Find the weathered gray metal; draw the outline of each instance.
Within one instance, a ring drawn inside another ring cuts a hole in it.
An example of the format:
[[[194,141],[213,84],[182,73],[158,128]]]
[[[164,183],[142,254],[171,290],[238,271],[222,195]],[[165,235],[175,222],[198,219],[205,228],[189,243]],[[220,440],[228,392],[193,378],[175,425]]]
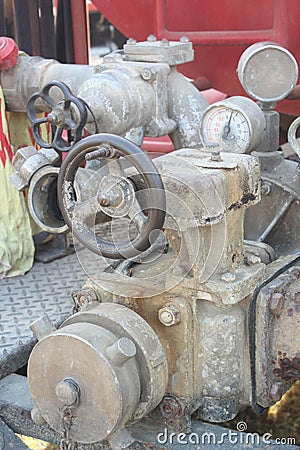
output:
[[[300,237],[295,213],[299,208],[299,170],[295,162],[285,160],[277,150],[278,121],[270,103],[263,105],[262,121],[268,128],[254,143],[262,142],[253,155],[223,152],[221,148],[202,148],[198,127],[205,103],[188,81],[176,71],[174,65],[190,59],[191,45],[184,39],[177,45],[151,38],[145,43],[128,40],[124,55],[112,54],[98,68],[66,67],[53,62],[24,58],[14,70],[2,76],[5,94],[11,107],[22,108],[26,95],[17,103],[17,96],[29,92],[34,84],[38,91],[44,83],[63,76],[76,95],[84,99],[92,110],[87,128],[92,131],[94,117],[101,131],[116,132],[140,144],[144,135],[155,136],[170,134],[177,151],[154,160],[154,165],[162,180],[166,204],[160,205],[166,215],[163,228],[153,236],[150,248],[121,263],[105,260],[96,248],[96,255],[78,250],[78,258],[89,278],[74,297],[74,314],[56,330],[45,320],[35,326],[39,340],[29,359],[29,385],[35,405],[31,416],[40,424],[45,419],[71,446],[71,440],[90,444],[107,439],[113,449],[137,448],[140,444],[134,433],[136,423],[150,415],[156,426],[183,433],[191,432],[193,412],[206,421],[221,422],[233,419],[242,406],[252,404],[257,411],[275,403],[294,380],[300,378],[299,365],[300,339],[291,337],[292,324],[298,324],[299,294],[298,270],[292,253],[299,249]],[[144,220],[133,220],[138,231],[142,230],[151,209],[141,166],[131,168],[118,152],[119,138],[110,143],[113,151],[95,137],[84,140],[89,148],[76,144],[73,155],[78,165],[72,164],[72,150],[60,169],[61,180],[69,170],[72,175],[59,191],[63,213],[73,196],[83,206],[75,226],[89,231],[89,240],[97,243],[97,237],[109,234],[114,243],[121,232],[130,241],[130,225],[123,221],[123,214],[113,215],[120,206],[145,201]],[[18,87],[12,89],[12,80],[17,81],[26,66],[32,68],[32,80],[17,93]],[[108,165],[97,161],[97,157],[111,159],[118,174],[112,179]],[[103,213],[107,210],[110,222],[99,216],[95,201]],[[114,219],[121,220],[116,232],[113,226]],[[87,167],[79,167],[86,156]],[[148,164],[147,175],[152,166]]]
[[[29,384],[32,397],[42,416],[60,433],[61,427],[61,409],[63,405],[74,408],[74,416],[69,438],[82,442],[91,443],[114,438],[115,433],[119,433],[125,424],[139,420],[156,406],[161,400],[165,392],[167,380],[167,366],[165,353],[157,337],[149,325],[137,314],[122,305],[104,303],[87,312],[80,313],[67,320],[58,331],[51,333],[37,344],[29,362]],[[57,367],[49,374],[48,367]],[[54,386],[56,395],[52,395]]]
[[[8,109],[14,111],[25,111],[29,97],[36,92],[40,92],[44,85],[55,80],[62,80],[71,90],[74,95],[84,100],[93,114],[88,113],[87,131],[95,133],[95,119],[100,131],[122,135],[128,134],[137,144],[141,145],[144,135],[155,137],[170,134],[177,149],[187,145],[196,146],[201,143],[198,131],[199,120],[207,102],[197,89],[184,77],[176,71],[174,64],[180,64],[192,58],[192,43],[173,43],[169,46],[160,45],[158,41],[155,45],[148,41],[135,46],[142,49],[136,57],[125,54],[123,58],[119,53],[108,55],[103,63],[95,67],[75,65],[63,65],[53,60],[47,60],[37,57],[19,56],[17,65],[9,71],[1,72],[1,84]],[[155,49],[154,54],[165,51],[167,56],[171,50],[171,54],[158,63],[158,57],[153,57],[150,62],[143,62],[142,54],[147,55],[148,50]],[[50,94],[57,103],[62,99],[61,92],[53,87]],[[41,111],[47,110],[45,103],[40,102],[39,107]],[[75,118],[77,113],[74,107],[73,113]]]

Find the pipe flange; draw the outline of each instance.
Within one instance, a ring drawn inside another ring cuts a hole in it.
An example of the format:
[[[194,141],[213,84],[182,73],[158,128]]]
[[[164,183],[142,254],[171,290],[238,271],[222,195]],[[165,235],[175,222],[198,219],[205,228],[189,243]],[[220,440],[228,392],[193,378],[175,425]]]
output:
[[[55,150],[42,148],[38,151],[34,146],[29,146],[18,149],[13,159],[12,163],[15,171],[10,177],[11,183],[15,186],[18,191],[22,191],[27,188],[29,184],[31,179],[36,172],[43,167],[49,165],[53,166],[60,161],[60,156]]]

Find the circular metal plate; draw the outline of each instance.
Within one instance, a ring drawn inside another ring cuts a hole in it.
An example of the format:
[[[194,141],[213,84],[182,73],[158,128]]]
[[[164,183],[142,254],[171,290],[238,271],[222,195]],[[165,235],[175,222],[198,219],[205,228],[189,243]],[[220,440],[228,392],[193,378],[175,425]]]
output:
[[[284,99],[290,93],[297,83],[298,75],[298,65],[293,55],[286,49],[277,44],[270,42],[259,42],[249,47],[242,55],[239,61],[237,71],[240,82],[247,93],[254,99],[264,102],[275,102]]]
[[[200,121],[199,130],[200,136],[206,150],[213,150],[213,145],[224,151],[234,153],[242,153],[249,152],[257,147],[263,138],[266,125],[263,113],[259,106],[252,100],[248,98],[240,96],[235,96],[210,105],[203,113]]]
[[[74,410],[74,416],[69,436],[76,441],[87,443],[97,442],[104,439],[116,429],[122,417],[123,401],[121,388],[113,368],[101,350],[114,343],[115,339],[113,334],[104,329],[92,324],[80,323],[67,326],[38,342],[31,355],[29,362],[29,386],[34,403],[50,426],[62,434],[62,406],[61,401],[57,398],[55,389],[58,384],[65,379],[74,379],[80,389],[80,398],[78,406]]]

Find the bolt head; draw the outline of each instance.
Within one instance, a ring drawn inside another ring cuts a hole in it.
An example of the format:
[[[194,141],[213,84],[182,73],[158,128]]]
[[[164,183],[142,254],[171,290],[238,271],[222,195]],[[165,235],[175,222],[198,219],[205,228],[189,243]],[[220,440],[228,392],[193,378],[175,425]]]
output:
[[[166,418],[179,417],[182,413],[182,408],[178,400],[171,396],[165,396],[160,405],[160,409],[162,416]]]
[[[156,42],[157,40],[156,36],[152,34],[148,36],[147,39],[148,42]]]
[[[271,192],[271,188],[272,190],[271,184],[267,182],[263,182],[265,183],[262,183],[261,190],[261,194],[264,195],[269,195]]]
[[[225,272],[227,273],[224,273],[221,277],[222,280],[228,283],[231,282],[235,281],[236,277],[234,273],[229,272]]]
[[[73,380],[69,379],[65,379],[57,384],[55,388],[55,392],[58,399],[66,406],[70,406],[74,405],[78,402],[80,393],[80,390],[78,384]]]
[[[218,162],[222,161],[221,154],[220,156],[220,151],[218,150],[213,150],[211,153],[211,160],[217,162]]]
[[[164,38],[161,40],[161,41],[160,45],[163,46],[169,46],[170,45],[168,39]]]
[[[164,307],[159,310],[158,315],[159,320],[163,325],[167,326],[171,326],[179,324],[181,320],[180,313],[178,306],[172,303],[165,305]]]
[[[136,40],[134,38],[130,38],[127,40],[127,44],[130,45],[135,45],[136,44]]]
[[[184,35],[184,36],[181,37],[180,40],[181,43],[189,43],[190,41],[188,37]]]
[[[249,255],[246,259],[248,265],[253,265],[261,263],[261,258],[259,256],[253,255]]]
[[[82,290],[78,292],[77,296],[78,302],[81,305],[85,305],[86,303],[90,303],[94,301],[98,301],[98,297],[96,292],[91,288],[83,288]]]
[[[147,68],[143,69],[141,73],[141,77],[146,81],[148,81],[152,79],[153,75],[151,70]]]

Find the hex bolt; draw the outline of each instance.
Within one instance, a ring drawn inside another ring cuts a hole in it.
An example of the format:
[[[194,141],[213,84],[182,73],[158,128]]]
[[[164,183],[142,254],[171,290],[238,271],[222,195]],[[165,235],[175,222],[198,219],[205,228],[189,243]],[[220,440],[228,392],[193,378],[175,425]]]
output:
[[[38,340],[40,340],[45,337],[57,330],[57,329],[53,323],[50,319],[47,314],[45,314],[33,322],[30,326],[30,328],[33,333]]]
[[[213,150],[211,153],[211,161],[219,162],[222,161],[221,154],[220,156],[220,151],[218,150]]]
[[[160,409],[162,416],[166,418],[179,417],[182,413],[182,407],[177,399],[171,396],[165,396],[162,401],[160,405]]]
[[[57,384],[55,388],[55,392],[58,399],[62,402],[64,406],[72,406],[77,404],[79,400],[80,396],[80,390],[79,386],[76,381],[70,378],[67,378]]]
[[[269,393],[269,397],[271,401],[276,402],[280,400],[283,394],[284,390],[284,386],[282,382],[281,381],[277,381],[277,382],[272,383]]]
[[[271,296],[269,302],[269,307],[272,314],[277,315],[279,314],[283,306],[284,300],[284,295],[280,293],[274,292]]]
[[[157,40],[156,36],[152,34],[148,36],[147,39],[148,42],[156,42]]]
[[[43,416],[41,414],[38,408],[37,409],[36,407],[31,410],[31,418],[36,425],[41,426],[47,423]]]
[[[184,35],[180,38],[180,42],[183,43],[189,43],[190,41],[188,37]]]
[[[134,38],[130,38],[127,40],[127,44],[130,45],[135,45],[136,44],[136,40]]]
[[[143,69],[141,73],[141,77],[146,81],[150,81],[153,77],[153,75],[151,69],[147,68]]]
[[[221,276],[221,278],[222,280],[228,283],[231,282],[235,281],[236,277],[237,276],[233,273],[231,272],[227,272],[225,273]]]
[[[249,266],[254,265],[260,263],[261,263],[261,258],[258,256],[254,255],[250,255],[246,257],[246,261]]]
[[[77,295],[78,303],[82,306],[88,303],[90,303],[94,301],[99,301],[98,296],[94,289],[87,287],[86,287],[77,293]]]
[[[106,355],[112,364],[116,366],[122,366],[130,359],[136,355],[136,346],[133,341],[126,337],[122,337],[117,340],[114,344],[106,348]]]
[[[161,323],[166,326],[171,326],[179,324],[181,320],[179,307],[171,302],[160,309],[158,313],[158,318]]]

